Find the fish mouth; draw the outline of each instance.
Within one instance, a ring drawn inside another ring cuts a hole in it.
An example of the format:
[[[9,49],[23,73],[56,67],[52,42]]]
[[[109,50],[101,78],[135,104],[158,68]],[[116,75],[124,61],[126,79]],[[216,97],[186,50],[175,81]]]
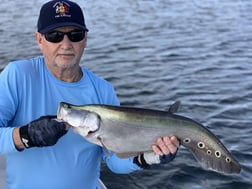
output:
[[[95,134],[98,130],[97,128],[96,130],[90,131],[87,133],[87,136]]]
[[[85,138],[91,136],[95,135],[97,133],[98,129],[98,128],[94,130],[89,130],[91,129],[88,130],[83,127],[76,127],[72,126],[73,131],[78,134],[79,134]]]
[[[74,131],[74,132],[79,134],[85,138],[87,137],[91,137],[98,134],[96,133],[98,132],[100,128],[101,127],[97,126],[90,128],[88,128],[84,126],[74,127],[73,125],[72,127]]]

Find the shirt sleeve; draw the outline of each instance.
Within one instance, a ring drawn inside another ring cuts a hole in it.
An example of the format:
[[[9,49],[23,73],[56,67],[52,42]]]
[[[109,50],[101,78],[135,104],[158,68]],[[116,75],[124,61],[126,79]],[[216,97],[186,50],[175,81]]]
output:
[[[109,169],[115,173],[123,174],[127,174],[137,170],[141,170],[143,168],[141,168],[136,164],[133,161],[134,157],[123,159],[120,158],[116,156],[116,154],[110,151],[108,152],[103,149],[103,159],[109,168]]]
[[[18,86],[18,79],[16,73],[16,67],[11,64],[10,64],[1,72],[0,77],[0,129],[0,155],[5,154],[12,152],[17,151],[14,144],[13,140],[12,135],[14,128],[9,126],[15,114],[18,102],[17,94]]]

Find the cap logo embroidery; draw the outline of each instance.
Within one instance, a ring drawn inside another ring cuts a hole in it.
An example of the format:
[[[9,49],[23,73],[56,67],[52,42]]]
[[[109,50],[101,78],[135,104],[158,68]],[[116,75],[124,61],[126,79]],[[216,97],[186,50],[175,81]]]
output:
[[[71,15],[69,13],[70,5],[67,3],[63,1],[59,2],[56,3],[56,5],[55,3],[53,7],[55,8],[55,14],[56,12],[55,18],[62,17],[71,17]]]

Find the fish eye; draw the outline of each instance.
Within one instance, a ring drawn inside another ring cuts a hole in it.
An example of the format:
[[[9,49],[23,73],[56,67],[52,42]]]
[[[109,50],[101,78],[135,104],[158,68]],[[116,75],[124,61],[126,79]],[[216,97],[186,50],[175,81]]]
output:
[[[65,108],[66,108],[70,107],[66,104],[63,104],[64,109]]]
[[[211,150],[207,150],[207,154],[210,155],[212,154],[212,151]]]

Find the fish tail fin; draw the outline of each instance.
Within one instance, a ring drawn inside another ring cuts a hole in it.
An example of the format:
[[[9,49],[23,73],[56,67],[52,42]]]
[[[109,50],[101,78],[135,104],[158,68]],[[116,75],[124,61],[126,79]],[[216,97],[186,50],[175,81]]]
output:
[[[188,148],[188,150],[192,153],[196,160],[202,164],[205,168],[224,173],[229,174],[235,173],[239,173],[241,171],[241,167],[239,163],[232,156],[220,141],[219,140],[218,147],[219,148],[214,148],[209,145],[204,143],[205,142],[193,142],[195,141],[188,142],[191,140],[187,139],[186,138],[183,142],[183,145]],[[191,144],[189,146],[188,143],[190,143]]]

